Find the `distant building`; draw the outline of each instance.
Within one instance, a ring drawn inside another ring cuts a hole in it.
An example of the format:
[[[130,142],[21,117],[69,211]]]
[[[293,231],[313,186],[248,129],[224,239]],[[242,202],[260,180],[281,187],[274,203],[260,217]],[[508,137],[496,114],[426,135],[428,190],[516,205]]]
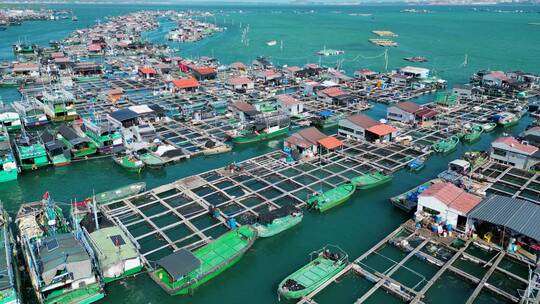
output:
[[[424,79],[429,77],[429,74],[430,70],[425,68],[407,66],[399,69],[399,73],[403,75],[415,78]]]
[[[463,84],[465,85],[456,84],[458,85],[454,85],[452,90],[452,94],[457,96],[458,98],[463,99],[472,99],[473,95],[473,92],[472,85],[468,84]]]
[[[241,77],[236,77],[228,79],[225,83],[225,87],[231,90],[233,90],[239,92],[244,92],[255,89],[254,88],[254,83],[251,79],[246,77],[240,76]]]
[[[246,102],[242,101],[238,101],[234,103],[229,107],[233,114],[241,121],[246,121],[260,113],[254,106]]]
[[[293,97],[289,95],[280,95],[276,96],[277,103],[279,107],[280,108],[290,116],[296,116],[300,114],[304,111],[304,106],[303,102],[300,101]]]

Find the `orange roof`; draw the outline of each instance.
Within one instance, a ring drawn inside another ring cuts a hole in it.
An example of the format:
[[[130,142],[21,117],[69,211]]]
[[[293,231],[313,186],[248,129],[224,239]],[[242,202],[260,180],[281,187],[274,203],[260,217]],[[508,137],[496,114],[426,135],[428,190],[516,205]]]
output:
[[[368,131],[375,134],[379,136],[382,136],[393,133],[393,132],[397,131],[396,129],[388,125],[384,124],[381,123],[381,124],[376,125],[367,129],[367,131]]]
[[[216,73],[215,69],[208,67],[195,67],[194,70],[200,74],[203,75],[212,74]]]
[[[190,78],[186,79],[177,79],[172,81],[176,88],[183,89],[190,88],[194,88],[199,86],[199,82],[194,78]]]
[[[328,136],[328,137],[321,139],[317,142],[327,149],[330,150],[334,149],[340,146],[342,146],[343,142],[338,139],[332,136]]]
[[[143,74],[156,74],[156,72],[154,68],[150,67],[142,67],[141,69],[140,67],[138,71]]]

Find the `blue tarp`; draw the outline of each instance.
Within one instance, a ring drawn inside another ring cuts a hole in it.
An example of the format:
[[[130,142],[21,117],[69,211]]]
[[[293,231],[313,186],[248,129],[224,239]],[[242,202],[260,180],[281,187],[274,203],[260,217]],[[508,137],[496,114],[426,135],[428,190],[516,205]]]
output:
[[[333,115],[334,113],[333,111],[325,110],[326,111],[321,111],[319,114],[319,116],[324,117],[328,117]]]

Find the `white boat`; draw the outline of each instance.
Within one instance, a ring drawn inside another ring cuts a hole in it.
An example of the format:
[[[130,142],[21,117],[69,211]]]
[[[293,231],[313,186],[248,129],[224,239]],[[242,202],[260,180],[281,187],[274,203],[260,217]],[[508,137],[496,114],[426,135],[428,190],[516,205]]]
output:
[[[277,42],[276,40],[272,40],[267,42],[266,41],[267,46],[274,46],[278,43]]]

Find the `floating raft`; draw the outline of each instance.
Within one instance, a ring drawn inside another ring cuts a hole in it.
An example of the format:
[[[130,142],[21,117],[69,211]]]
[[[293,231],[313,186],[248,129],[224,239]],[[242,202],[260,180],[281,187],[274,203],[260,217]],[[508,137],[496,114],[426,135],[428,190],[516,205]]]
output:
[[[396,37],[399,36],[395,33],[391,31],[383,30],[373,30],[372,33],[380,37]]]
[[[388,39],[369,39],[368,41],[373,44],[376,45],[383,47],[397,47],[398,45],[398,43],[392,40]]]

